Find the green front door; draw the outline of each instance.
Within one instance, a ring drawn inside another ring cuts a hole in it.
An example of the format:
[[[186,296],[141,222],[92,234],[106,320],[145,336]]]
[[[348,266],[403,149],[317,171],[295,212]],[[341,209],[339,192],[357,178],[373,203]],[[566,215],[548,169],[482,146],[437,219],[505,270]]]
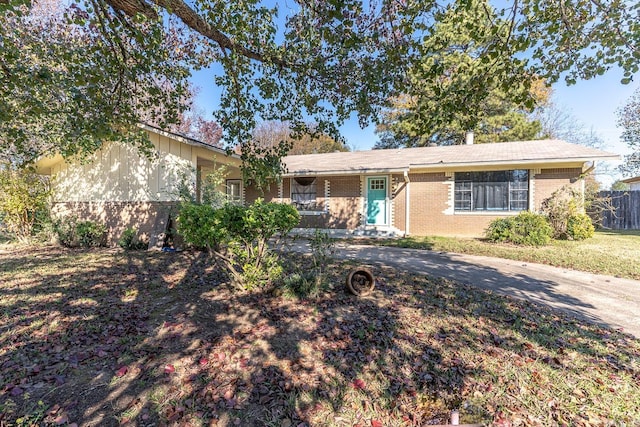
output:
[[[387,177],[372,177],[367,179],[367,225],[387,225],[387,208],[386,204],[387,194]]]

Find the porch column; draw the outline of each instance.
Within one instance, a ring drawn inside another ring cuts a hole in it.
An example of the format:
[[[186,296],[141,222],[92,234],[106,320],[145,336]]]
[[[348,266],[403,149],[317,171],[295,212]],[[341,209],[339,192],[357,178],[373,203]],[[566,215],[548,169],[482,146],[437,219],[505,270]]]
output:
[[[408,171],[404,171],[404,180],[406,184],[405,207],[405,236],[409,235],[410,207],[410,181]]]

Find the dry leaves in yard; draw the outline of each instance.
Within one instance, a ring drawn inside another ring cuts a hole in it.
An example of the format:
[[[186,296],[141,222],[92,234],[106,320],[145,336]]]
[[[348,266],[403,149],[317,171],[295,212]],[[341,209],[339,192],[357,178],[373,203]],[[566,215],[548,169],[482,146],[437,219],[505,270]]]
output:
[[[313,299],[289,299],[275,292],[235,293],[226,285],[225,278],[202,253],[127,253],[111,250],[76,251],[53,248],[33,248],[0,254],[0,423],[34,425],[168,425],[411,426],[447,423],[452,410],[459,410],[461,423],[480,423],[500,425],[635,425],[640,417],[640,365],[640,343],[628,335],[568,318],[540,307],[502,297],[469,287],[381,268],[373,271],[378,280],[374,293],[364,299],[345,294],[343,279],[352,266],[343,262],[327,266],[329,286]],[[291,256],[289,270],[294,271],[308,267],[306,257]]]

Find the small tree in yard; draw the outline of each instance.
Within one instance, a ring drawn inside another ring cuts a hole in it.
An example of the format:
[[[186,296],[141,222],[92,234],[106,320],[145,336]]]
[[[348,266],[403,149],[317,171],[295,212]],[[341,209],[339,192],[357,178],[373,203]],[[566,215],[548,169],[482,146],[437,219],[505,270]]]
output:
[[[41,225],[49,219],[49,199],[51,192],[48,182],[32,170],[28,169],[15,170],[9,169],[0,170],[0,222],[4,224],[10,232],[14,234],[19,240],[28,240]]]
[[[220,208],[216,209],[210,205],[187,202],[182,205],[178,219],[178,230],[186,242],[196,247],[205,249],[215,257],[216,262],[220,263],[229,273],[235,285],[244,290],[251,290],[264,287],[272,283],[282,275],[282,269],[277,254],[269,249],[268,242],[274,236],[281,238],[285,236],[299,223],[299,214],[293,206],[276,203],[266,203],[259,199],[247,208],[229,203]]]

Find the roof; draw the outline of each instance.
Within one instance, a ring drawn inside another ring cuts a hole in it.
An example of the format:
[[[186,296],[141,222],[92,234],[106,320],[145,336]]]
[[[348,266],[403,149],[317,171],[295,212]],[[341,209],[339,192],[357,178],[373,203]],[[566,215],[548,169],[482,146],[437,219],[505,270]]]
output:
[[[228,151],[223,148],[207,143],[185,135],[180,133],[175,132],[167,131],[155,126],[148,124],[144,123],[139,125],[142,129],[162,135],[184,143],[190,145],[199,146],[203,147],[220,154],[227,155],[233,157],[239,158],[240,156],[232,152]]]
[[[629,184],[633,183],[640,182],[640,176],[635,177],[629,178],[628,178],[621,181],[621,182]]]
[[[537,140],[499,143],[392,149],[288,156],[283,159],[288,171],[286,175],[315,175],[401,172],[419,169],[435,169],[478,166],[518,165],[578,163],[599,160],[617,160],[620,156],[616,154],[559,140]]]

